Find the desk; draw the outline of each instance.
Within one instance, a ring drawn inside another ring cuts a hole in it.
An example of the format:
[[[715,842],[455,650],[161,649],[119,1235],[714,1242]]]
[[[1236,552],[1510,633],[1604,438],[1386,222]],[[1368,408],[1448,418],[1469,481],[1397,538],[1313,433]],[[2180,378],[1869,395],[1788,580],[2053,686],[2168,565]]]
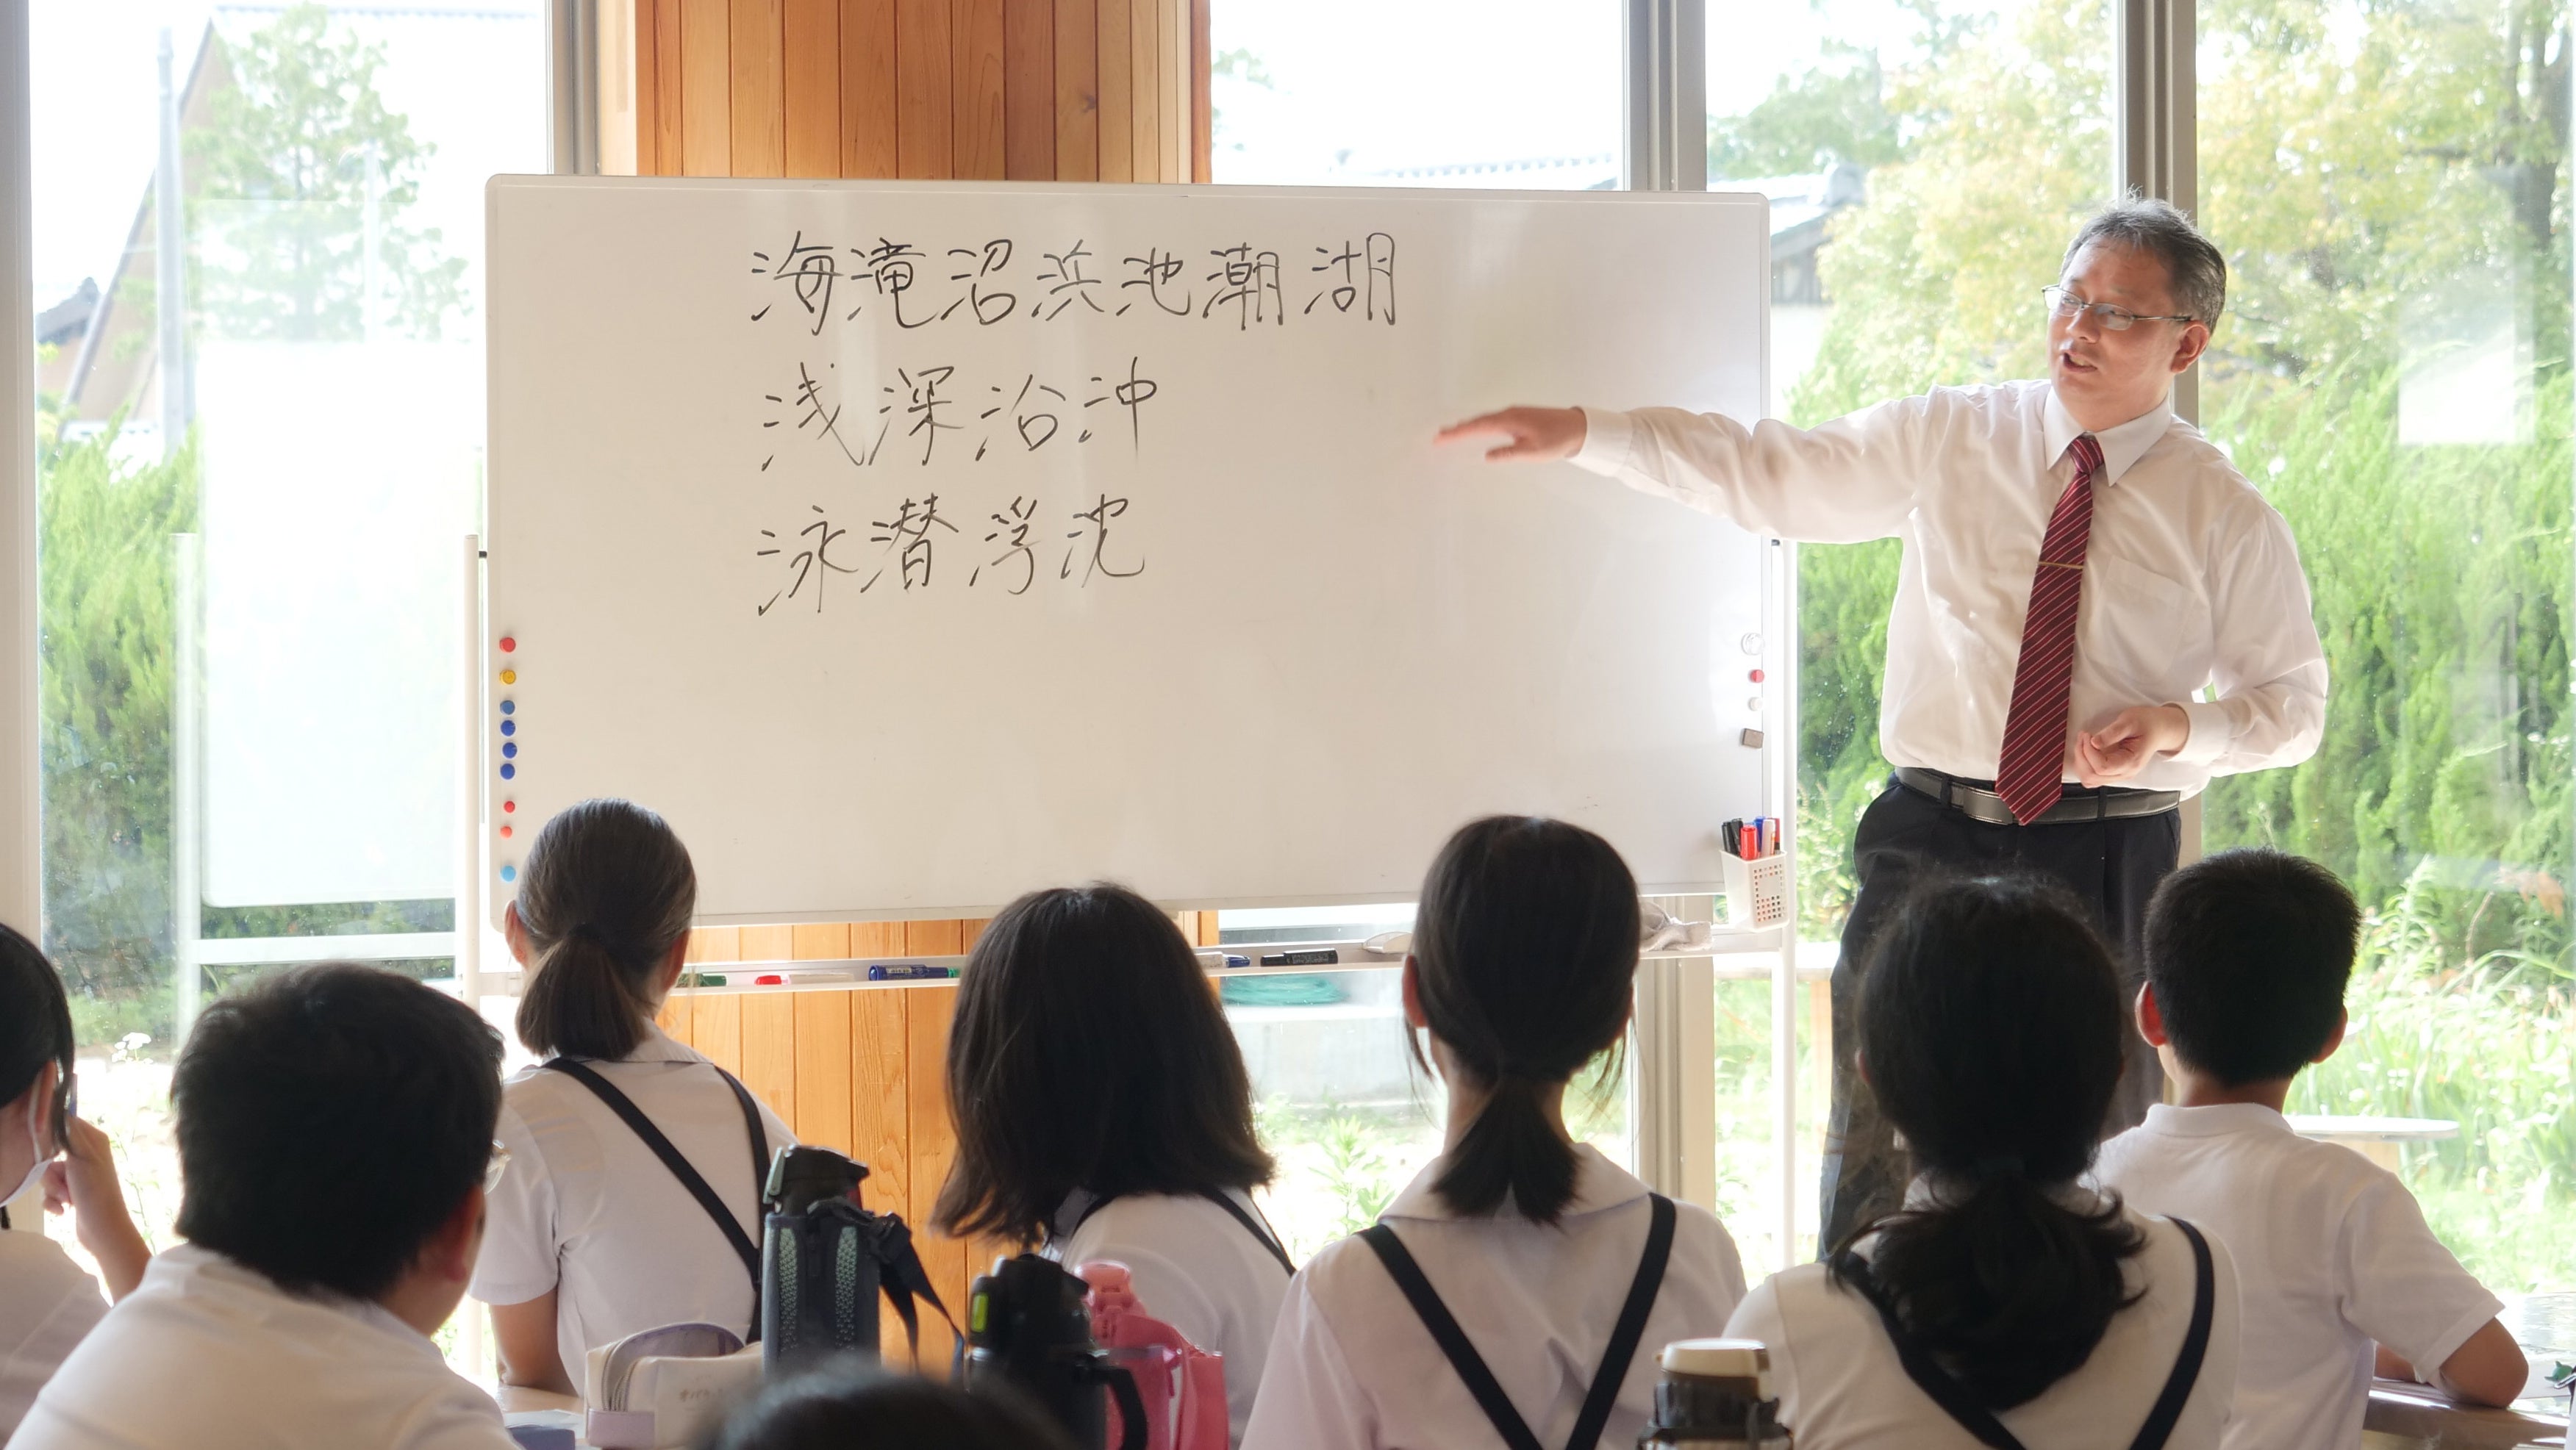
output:
[[[2294,1132],[2305,1138],[2342,1144],[2392,1172],[2400,1171],[2402,1144],[2448,1140],[2458,1136],[2458,1124],[2450,1120],[2338,1115],[2293,1115],[2287,1118]]]
[[[2370,1450],[2509,1450],[2512,1446],[2562,1446],[2567,1429],[2567,1396],[2550,1388],[2545,1376],[2555,1362],[2576,1361],[2576,1294],[2539,1294],[2509,1297],[2500,1319],[2533,1362],[2526,1397],[2509,1409],[2463,1406],[2417,1383],[2381,1379],[2374,1382],[2365,1419],[2364,1445]]]

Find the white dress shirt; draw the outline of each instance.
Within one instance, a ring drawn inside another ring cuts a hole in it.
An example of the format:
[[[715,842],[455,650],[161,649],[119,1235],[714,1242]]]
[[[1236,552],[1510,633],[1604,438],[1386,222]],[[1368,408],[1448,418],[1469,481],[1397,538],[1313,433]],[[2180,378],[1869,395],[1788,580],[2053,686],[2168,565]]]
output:
[[[488,1202],[489,1222],[470,1292],[487,1304],[519,1304],[557,1290],[558,1350],[571,1381],[582,1385],[588,1350],[646,1329],[682,1322],[711,1322],[748,1335],[754,1296],[746,1267],[710,1216],[636,1134],[583,1084],[563,1073],[530,1066],[507,1081],[496,1135],[512,1157]],[[635,1103],[714,1189],[755,1244],[762,1239],[759,1191],[740,1105],[707,1058],[655,1028],[624,1061],[587,1064]],[[796,1142],[786,1125],[763,1104],[769,1154]]]
[[[1555,1226],[1532,1223],[1508,1209],[1489,1217],[1460,1217],[1432,1189],[1445,1160],[1434,1159],[1383,1213],[1540,1443],[1567,1441],[1638,1269],[1650,1224],[1647,1186],[1586,1145],[1580,1148],[1575,1197]],[[1282,1308],[1244,1450],[1439,1450],[1494,1450],[1496,1431],[1370,1246],[1352,1237],[1328,1246],[1297,1274]],[[1633,1445],[1650,1415],[1660,1347],[1676,1339],[1717,1335],[1745,1292],[1738,1250],[1720,1222],[1703,1208],[1681,1202],[1667,1273],[1600,1443],[1605,1447]]]
[[[2102,1146],[2096,1178],[2142,1210],[2185,1218],[2228,1243],[2244,1291],[2245,1349],[2227,1450],[2340,1450],[2359,1443],[2378,1342],[2424,1371],[2439,1367],[2503,1307],[2433,1235],[2414,1197],[2395,1176],[2342,1145],[2300,1139],[2280,1114],[2259,1104],[2149,1107],[2146,1121]]]
[[[433,1342],[371,1301],[287,1294],[264,1276],[202,1247],[182,1244],[152,1258],[139,1287],[109,1313],[54,1374],[9,1445],[11,1450],[478,1450],[515,1450],[493,1398],[449,1369]]]
[[[1981,1445],[1908,1377],[1876,1309],[1857,1292],[1832,1285],[1822,1263],[1790,1267],[1751,1291],[1725,1332],[1767,1345],[1783,1422],[1792,1428],[1800,1450],[1981,1450]],[[2117,1313],[2085,1363],[2029,1401],[1995,1415],[2022,1444],[2047,1450],[2128,1450],[2171,1375],[2187,1332],[2195,1298],[2196,1266],[2188,1241],[2170,1222],[2130,1212],[2127,1218],[2147,1235],[2147,1247],[2123,1265],[2126,1288],[2144,1297]],[[2211,1337],[2194,1387],[2166,1445],[2168,1450],[2217,1450],[2238,1378],[2239,1328],[2237,1279],[2225,1244],[2195,1221],[2209,1240],[2215,1277]]]
[[[1135,1195],[1121,1197],[1084,1217],[1088,1194],[1069,1204],[1058,1223],[1079,1228],[1051,1240],[1045,1252],[1070,1268],[1102,1259],[1127,1265],[1142,1312],[1171,1325],[1198,1347],[1223,1356],[1232,1443],[1240,1444],[1255,1400],[1279,1311],[1290,1281],[1289,1273],[1240,1222],[1215,1204],[1197,1196]],[[1229,1190],[1234,1202],[1259,1216],[1248,1194]]]
[[[1888,761],[1982,781],[1995,777],[2036,561],[2049,519],[2075,468],[2066,450],[2081,430],[2045,382],[2011,382],[1898,399],[1809,430],[1660,408],[1624,413],[1584,410],[1588,435],[1574,463],[1777,537],[1835,544],[1899,536],[1904,552],[1888,632],[1879,736]],[[2164,405],[2096,436],[2106,460],[2096,485],[2072,681],[2070,730],[2095,730],[2128,706],[2179,704],[2191,720],[2187,744],[2120,785],[2197,793],[2213,775],[2298,763],[2313,752],[2322,732],[2327,675],[2294,542],[2283,520],[2213,444]]]
[[[109,1308],[97,1281],[77,1266],[57,1243],[32,1227],[0,1232],[0,1442],[6,1441],[48,1379],[79,1342],[106,1314]]]

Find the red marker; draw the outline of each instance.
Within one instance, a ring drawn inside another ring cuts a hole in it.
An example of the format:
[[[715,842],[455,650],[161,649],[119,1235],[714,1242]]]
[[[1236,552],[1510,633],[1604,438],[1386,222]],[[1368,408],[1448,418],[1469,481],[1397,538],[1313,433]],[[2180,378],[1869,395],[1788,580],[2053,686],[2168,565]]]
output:
[[[510,636],[502,636],[498,642],[498,647],[502,653],[510,653],[515,651],[516,645],[515,637]]]
[[[778,974],[761,974],[754,979],[754,985],[783,985],[785,980],[783,976]]]

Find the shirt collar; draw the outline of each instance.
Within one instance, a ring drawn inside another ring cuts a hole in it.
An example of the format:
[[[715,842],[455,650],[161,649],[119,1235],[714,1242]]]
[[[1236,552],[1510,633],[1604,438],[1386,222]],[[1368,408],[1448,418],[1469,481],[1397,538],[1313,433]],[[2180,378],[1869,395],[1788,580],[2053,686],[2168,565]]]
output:
[[[280,1298],[343,1314],[386,1332],[412,1352],[444,1365],[445,1360],[436,1343],[377,1301],[324,1290],[297,1292],[287,1290],[261,1272],[217,1251],[184,1240],[152,1258],[146,1270],[147,1281],[167,1286],[178,1295],[211,1291],[260,1298]]]
[[[2109,429],[2097,431],[2093,434],[2105,457],[2100,482],[2112,486],[2167,432],[2173,416],[2170,393],[2154,407],[2137,417]],[[2073,418],[2051,386],[2048,390],[2043,431],[2051,467],[2085,430]]]
[[[2207,1137],[2252,1132],[2274,1132],[2288,1135],[2293,1131],[2284,1114],[2262,1104],[2236,1103],[2189,1107],[2166,1104],[2151,1104],[2143,1127],[2148,1131],[2187,1137]]]
[[[1902,1206],[1910,1211],[1939,1206],[1966,1196],[1967,1183],[1927,1171],[1917,1176],[1909,1183]],[[2070,1210],[2083,1213],[2098,1212],[2104,1202],[2097,1189],[2085,1179],[2078,1179],[2047,1190],[2047,1196]]]
[[[1644,1198],[1649,1192],[1647,1185],[1587,1144],[1578,1144],[1574,1195],[1562,1212],[1567,1217],[1589,1214]],[[1450,1220],[1470,1217],[1457,1212],[1433,1187],[1446,1168],[1446,1155],[1432,1159],[1386,1207],[1381,1217],[1435,1220]]]

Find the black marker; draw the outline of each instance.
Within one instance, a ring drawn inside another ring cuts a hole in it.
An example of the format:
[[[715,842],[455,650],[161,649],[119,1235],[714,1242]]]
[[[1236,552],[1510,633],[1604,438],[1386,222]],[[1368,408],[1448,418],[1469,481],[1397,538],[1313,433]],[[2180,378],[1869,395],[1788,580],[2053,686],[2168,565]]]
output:
[[[1289,951],[1262,955],[1259,962],[1263,966],[1300,966],[1338,964],[1338,953],[1336,949],[1326,948]]]

